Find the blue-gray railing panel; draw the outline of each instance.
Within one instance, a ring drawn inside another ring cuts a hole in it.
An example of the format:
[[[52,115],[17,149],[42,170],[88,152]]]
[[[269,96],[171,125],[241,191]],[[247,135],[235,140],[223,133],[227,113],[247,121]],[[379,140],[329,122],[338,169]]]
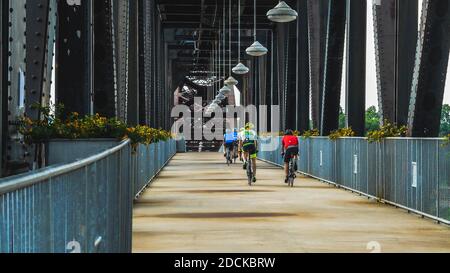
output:
[[[136,153],[132,153],[132,148],[128,141],[97,155],[64,165],[59,165],[22,175],[0,179],[0,252],[56,252],[60,253],[77,251],[93,253],[100,252],[131,252],[132,212],[133,199],[137,191],[146,186],[176,152],[176,144],[173,140],[147,146],[140,145]]]
[[[438,206],[439,210],[438,212],[440,217],[446,219],[450,219],[450,146],[441,147],[439,151],[439,185],[438,192],[439,196],[438,201]]]
[[[397,138],[387,139],[379,143],[368,143],[367,139],[361,138],[343,138],[336,141],[331,141],[327,138],[317,137],[306,139],[300,139],[300,147],[299,170],[305,173],[323,180],[337,184],[409,209],[433,218],[449,223],[450,215],[450,147],[442,147],[443,140],[439,139],[425,139]],[[260,150],[260,158],[280,165],[279,148],[275,151],[264,151]],[[413,162],[416,166],[416,176],[413,171]],[[417,185],[413,186],[413,179],[417,179]]]

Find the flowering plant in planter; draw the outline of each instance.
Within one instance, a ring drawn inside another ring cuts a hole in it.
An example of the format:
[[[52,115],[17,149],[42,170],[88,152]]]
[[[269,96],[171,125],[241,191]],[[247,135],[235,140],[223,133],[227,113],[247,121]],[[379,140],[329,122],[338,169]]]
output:
[[[355,132],[353,131],[351,127],[347,127],[349,128],[344,128],[336,130],[330,133],[329,138],[330,140],[334,141],[338,139],[338,138],[347,137],[353,137],[355,136]]]
[[[320,133],[318,129],[311,129],[306,131],[301,135],[304,139],[308,139],[308,138],[320,136]]]
[[[68,114],[66,118],[62,118],[63,105],[56,105],[54,113],[49,106],[44,107],[38,106],[43,119],[36,120],[32,120],[26,117],[21,120],[19,131],[24,136],[26,143],[31,144],[43,143],[52,139],[72,139],[107,138],[113,138],[121,140],[129,138],[133,146],[135,146],[140,143],[144,144],[148,144],[160,141],[164,141],[173,137],[170,133],[161,129],[154,129],[147,126],[139,125],[135,127],[129,127],[123,122],[115,118],[109,118],[103,117],[98,114],[81,117],[75,112]]]
[[[367,135],[369,143],[377,142],[381,142],[384,139],[390,137],[405,137],[408,130],[409,129],[405,126],[397,126],[397,124],[389,122],[388,120],[385,120],[384,124],[381,126],[379,130],[370,131]]]

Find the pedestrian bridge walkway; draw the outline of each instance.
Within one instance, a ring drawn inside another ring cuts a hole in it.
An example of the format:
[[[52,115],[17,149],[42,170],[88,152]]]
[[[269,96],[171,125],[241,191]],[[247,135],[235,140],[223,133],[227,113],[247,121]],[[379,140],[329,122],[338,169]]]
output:
[[[258,161],[258,182],[252,187],[247,186],[245,173],[239,164],[227,168],[220,153],[187,153],[177,154],[154,182],[151,188],[144,193],[134,206],[133,227],[133,252],[370,252],[377,249],[383,252],[450,252],[450,228],[395,207],[383,204],[307,177],[297,177],[295,188],[288,188],[283,182],[283,172],[280,168]]]

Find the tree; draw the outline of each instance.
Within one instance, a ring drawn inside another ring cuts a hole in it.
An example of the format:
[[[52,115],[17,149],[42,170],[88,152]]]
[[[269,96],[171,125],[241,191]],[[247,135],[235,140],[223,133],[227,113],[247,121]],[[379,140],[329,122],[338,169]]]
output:
[[[378,130],[380,127],[380,116],[375,106],[372,106],[367,109],[366,114],[365,120],[366,126],[366,133],[371,131]]]
[[[444,104],[442,108],[441,118],[440,129],[440,136],[446,136],[450,134],[450,105],[446,104]]]
[[[339,129],[341,129],[347,127],[346,124],[346,116],[342,108],[343,107],[340,107],[339,114]]]

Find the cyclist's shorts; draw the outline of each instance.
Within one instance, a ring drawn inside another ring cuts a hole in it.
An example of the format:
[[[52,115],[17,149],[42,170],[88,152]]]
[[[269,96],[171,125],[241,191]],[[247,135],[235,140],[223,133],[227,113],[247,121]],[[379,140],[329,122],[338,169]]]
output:
[[[285,152],[284,161],[285,163],[289,163],[290,159],[293,157],[298,155],[299,151],[299,150],[298,146],[290,146]]]
[[[252,143],[247,143],[249,144],[244,144],[243,147],[243,151],[247,153],[248,152],[250,156],[250,158],[255,158],[257,157],[257,153],[256,146]]]
[[[229,151],[233,151],[235,144],[235,142],[228,142],[230,143],[225,143],[225,148],[227,148],[231,150]]]

